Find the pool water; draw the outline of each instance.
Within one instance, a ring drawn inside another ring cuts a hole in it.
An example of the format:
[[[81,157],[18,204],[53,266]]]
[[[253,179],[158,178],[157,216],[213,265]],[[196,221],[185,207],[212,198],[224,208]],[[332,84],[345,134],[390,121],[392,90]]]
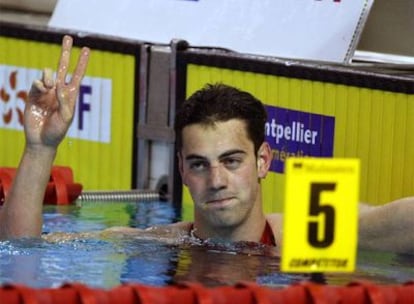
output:
[[[262,245],[228,244],[224,245],[202,244],[188,239],[178,244],[168,244],[158,240],[133,237],[77,238],[68,240],[58,237],[56,242],[48,242],[41,239],[24,239],[0,242],[0,284],[13,282],[40,288],[61,286],[63,283],[76,281],[93,287],[110,288],[126,282],[161,286],[184,281],[196,281],[208,286],[231,285],[241,281],[254,281],[265,286],[287,286],[299,281],[309,280],[309,276],[300,274],[286,274],[279,271],[279,258],[271,255],[268,247]],[[114,226],[127,226],[145,228],[156,225],[168,224],[177,220],[177,213],[167,202],[153,202],[131,203],[88,202],[80,206],[48,206],[44,208],[44,232],[50,234],[56,232],[84,232],[97,231]],[[356,280],[367,279],[375,283],[390,284],[399,284],[414,279],[414,256],[403,256],[386,253],[360,252],[358,256],[357,272],[349,274],[325,274],[324,278],[328,284],[345,284]]]

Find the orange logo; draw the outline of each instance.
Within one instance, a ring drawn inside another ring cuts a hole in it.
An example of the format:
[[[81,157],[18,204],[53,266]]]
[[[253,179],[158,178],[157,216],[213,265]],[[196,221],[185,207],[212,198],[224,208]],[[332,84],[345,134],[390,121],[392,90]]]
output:
[[[16,91],[17,85],[17,75],[18,71],[12,71],[9,76],[9,84],[10,90],[8,91],[3,84],[0,90],[0,101],[6,104],[12,104],[14,100],[21,100],[26,103],[28,96],[27,92],[23,90]],[[11,123],[14,114],[17,115],[17,118],[20,125],[23,126],[24,109],[19,108],[15,102],[16,106],[13,108],[7,108],[3,111],[2,116],[3,124],[7,125]]]

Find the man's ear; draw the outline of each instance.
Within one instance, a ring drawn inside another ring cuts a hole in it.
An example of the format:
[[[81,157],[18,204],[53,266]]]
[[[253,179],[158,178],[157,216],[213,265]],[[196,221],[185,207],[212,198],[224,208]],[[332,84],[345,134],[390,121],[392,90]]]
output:
[[[261,146],[259,148],[257,155],[257,164],[258,174],[259,178],[265,178],[269,170],[271,163],[273,155],[272,156],[272,151],[269,144],[267,142],[263,142]]]

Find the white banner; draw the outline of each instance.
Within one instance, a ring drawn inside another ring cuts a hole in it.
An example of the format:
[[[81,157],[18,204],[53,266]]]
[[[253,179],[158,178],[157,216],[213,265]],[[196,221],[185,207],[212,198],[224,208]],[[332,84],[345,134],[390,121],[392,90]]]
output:
[[[374,0],[200,0],[58,0],[49,25],[53,27],[110,35],[158,43],[168,43],[173,39],[185,39],[193,46],[225,47],[243,53],[290,58],[317,60],[335,62],[347,62],[352,56],[372,4]]]
[[[74,120],[68,132],[68,137],[100,142],[109,143],[111,139],[111,109],[112,81],[109,79],[85,76],[82,81],[78,98]],[[41,70],[5,65],[0,65],[0,128],[19,130],[23,130],[23,114],[29,88],[34,80],[41,77]],[[69,79],[72,76],[68,75]]]

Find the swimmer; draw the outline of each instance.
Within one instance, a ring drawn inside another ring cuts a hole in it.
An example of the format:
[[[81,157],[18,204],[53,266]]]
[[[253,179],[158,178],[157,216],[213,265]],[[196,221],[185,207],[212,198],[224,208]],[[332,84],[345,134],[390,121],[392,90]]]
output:
[[[192,95],[181,106],[177,113],[175,123],[178,163],[183,182],[188,188],[194,202],[194,222],[181,222],[143,230],[125,227],[115,227],[102,231],[103,235],[112,234],[123,236],[160,236],[171,238],[190,236],[199,240],[216,240],[220,242],[256,242],[280,248],[282,244],[282,214],[264,214],[262,203],[261,182],[268,173],[272,158],[272,151],[265,139],[266,112],[262,103],[251,94],[223,84],[206,86]],[[85,74],[90,50],[83,47],[77,66],[70,82],[64,84],[72,43],[70,36],[65,36],[62,45],[62,52],[55,81],[50,71],[44,71],[42,79],[34,82],[25,111],[25,125],[26,145],[10,192],[0,212],[0,237],[4,239],[23,237],[37,237],[41,236],[43,197],[58,146],[70,126],[81,79]],[[377,207],[361,204],[359,223],[359,248],[414,254],[414,197],[408,197]]]

